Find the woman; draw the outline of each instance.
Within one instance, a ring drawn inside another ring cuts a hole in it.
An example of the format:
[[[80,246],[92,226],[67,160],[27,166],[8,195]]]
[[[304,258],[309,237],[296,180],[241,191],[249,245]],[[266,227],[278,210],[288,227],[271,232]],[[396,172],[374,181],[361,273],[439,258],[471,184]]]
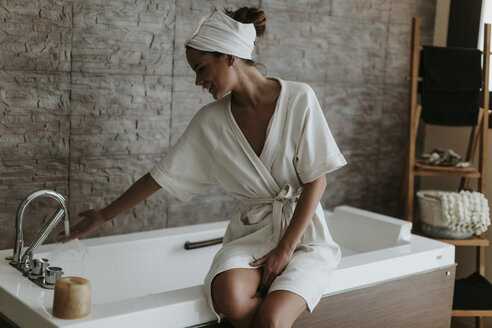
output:
[[[91,231],[137,204],[162,187],[181,200],[189,200],[200,190],[213,184],[220,184],[239,200],[240,208],[233,216],[228,226],[222,247],[216,255],[205,281],[205,294],[210,308],[217,315],[222,312],[234,327],[289,327],[305,309],[312,311],[329,284],[331,273],[340,260],[340,250],[329,234],[319,202],[326,186],[325,174],[346,164],[330,132],[313,90],[307,84],[263,77],[251,61],[255,38],[264,34],[266,21],[263,11],[253,8],[242,8],[234,12],[213,12],[210,17],[202,18],[196,30],[186,43],[186,56],[190,66],[196,74],[196,85],[208,89],[216,101],[204,106],[194,117],[184,133],[162,160],[112,204],[101,210],[93,209],[80,214],[84,219],[72,228],[70,240]]]

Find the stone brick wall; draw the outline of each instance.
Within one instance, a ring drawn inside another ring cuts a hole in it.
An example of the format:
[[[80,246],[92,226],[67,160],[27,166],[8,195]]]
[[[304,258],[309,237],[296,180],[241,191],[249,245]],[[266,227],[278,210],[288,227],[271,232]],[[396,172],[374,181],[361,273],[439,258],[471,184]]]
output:
[[[15,233],[14,223],[17,206],[28,193],[43,188],[55,189],[69,199],[72,223],[80,211],[109,203],[152,167],[177,139],[198,109],[212,100],[209,94],[194,86],[194,76],[185,59],[183,43],[201,16],[208,15],[213,6],[236,8],[243,5],[259,5],[267,12],[269,43],[261,43],[256,57],[266,75],[307,82],[315,89],[332,131],[350,165],[328,176],[328,186],[322,201],[327,209],[344,203],[392,215],[395,209],[407,129],[408,88],[404,76],[408,73],[411,16],[422,18],[422,43],[431,43],[436,1],[422,0],[289,0],[235,1],[160,0],[16,0],[0,2],[0,218],[0,249],[12,247]],[[89,236],[97,236],[124,233],[227,219],[236,205],[221,187],[213,187],[201,193],[188,203],[183,203],[161,191]],[[53,200],[35,202],[25,216],[25,237],[27,244],[54,211]]]

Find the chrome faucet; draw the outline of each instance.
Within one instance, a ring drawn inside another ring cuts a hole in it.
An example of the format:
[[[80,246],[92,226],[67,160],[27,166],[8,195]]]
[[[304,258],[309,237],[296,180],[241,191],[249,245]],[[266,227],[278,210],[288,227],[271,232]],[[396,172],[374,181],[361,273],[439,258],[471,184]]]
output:
[[[39,266],[41,264],[35,262],[33,259],[33,255],[36,250],[44,241],[57,224],[64,218],[65,224],[68,225],[69,219],[69,214],[65,198],[60,194],[50,190],[39,190],[28,195],[22,202],[17,210],[16,221],[16,235],[13,252],[10,264],[18,269],[25,274],[29,274],[29,276],[38,278],[45,275],[34,274],[33,276],[31,271]],[[43,197],[47,197],[58,201],[60,206],[53,216],[35,237],[33,242],[21,257],[22,249],[24,245],[23,234],[23,218],[25,210],[30,203],[34,200]],[[45,269],[48,265],[44,265]]]

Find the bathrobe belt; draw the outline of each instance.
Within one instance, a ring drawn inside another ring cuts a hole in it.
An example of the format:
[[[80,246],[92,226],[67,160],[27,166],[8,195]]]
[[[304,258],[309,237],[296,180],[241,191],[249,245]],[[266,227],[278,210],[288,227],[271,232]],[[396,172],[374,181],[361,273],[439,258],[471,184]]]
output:
[[[244,219],[242,220],[244,224],[248,225],[257,223],[264,219],[271,213],[273,230],[273,239],[274,245],[277,245],[283,235],[284,231],[289,223],[293,213],[292,207],[292,203],[297,202],[302,189],[295,191],[290,184],[286,184],[276,196],[272,198],[260,199],[244,199],[240,201],[244,205],[252,205],[255,207],[249,211]]]

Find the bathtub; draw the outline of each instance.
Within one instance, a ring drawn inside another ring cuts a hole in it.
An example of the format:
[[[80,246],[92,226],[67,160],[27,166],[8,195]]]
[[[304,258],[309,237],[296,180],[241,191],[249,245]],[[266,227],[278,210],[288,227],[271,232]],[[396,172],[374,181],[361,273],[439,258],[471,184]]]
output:
[[[21,275],[19,271],[9,265],[5,257],[13,254],[11,249],[0,251],[0,314],[20,327],[202,327],[215,321],[215,315],[208,310],[202,290],[202,281],[220,244],[191,250],[184,250],[184,242],[212,239],[223,236],[227,222],[218,222],[144,232],[81,240],[87,251],[83,264],[60,260],[50,265],[62,266],[65,276],[83,276],[92,282],[92,312],[88,317],[74,320],[62,320],[52,316],[53,290],[42,289]],[[409,278],[445,269],[447,275],[454,279],[454,246],[412,234],[409,222],[346,206],[339,206],[332,212],[326,212],[327,223],[334,240],[341,245],[342,259],[332,278],[331,286],[324,292],[323,300],[328,300],[362,290],[366,290],[392,282],[405,281]],[[35,257],[45,257],[57,247],[54,243],[41,246]],[[450,299],[440,300],[445,304],[451,314]],[[309,313],[302,315],[309,319]]]

